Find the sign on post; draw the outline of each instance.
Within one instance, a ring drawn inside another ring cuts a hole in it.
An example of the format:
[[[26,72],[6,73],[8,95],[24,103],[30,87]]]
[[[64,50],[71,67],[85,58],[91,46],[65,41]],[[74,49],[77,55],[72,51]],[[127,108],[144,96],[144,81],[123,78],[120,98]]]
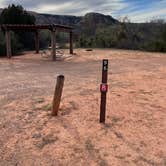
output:
[[[105,123],[106,107],[106,97],[108,89],[107,81],[108,77],[108,59],[104,59],[103,61],[102,68],[102,84],[100,86],[101,96],[100,111],[100,123]]]

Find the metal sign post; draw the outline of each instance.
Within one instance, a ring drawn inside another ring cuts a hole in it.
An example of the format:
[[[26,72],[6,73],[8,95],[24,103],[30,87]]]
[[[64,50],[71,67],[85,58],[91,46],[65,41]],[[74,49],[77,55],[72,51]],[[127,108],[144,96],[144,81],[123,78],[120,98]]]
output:
[[[108,59],[104,59],[103,61],[102,70],[102,84],[100,85],[101,97],[100,112],[100,123],[105,123],[106,106],[106,97],[108,89],[107,81],[108,77]]]

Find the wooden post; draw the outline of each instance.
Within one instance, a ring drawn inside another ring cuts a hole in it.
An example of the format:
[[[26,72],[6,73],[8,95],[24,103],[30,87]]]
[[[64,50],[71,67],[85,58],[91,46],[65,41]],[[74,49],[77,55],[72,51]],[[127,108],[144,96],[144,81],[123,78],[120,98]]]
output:
[[[100,123],[105,123],[106,106],[106,96],[108,89],[107,81],[108,75],[108,60],[106,59],[103,60],[102,73],[102,83],[100,87],[101,94],[101,98],[100,111]]]
[[[52,48],[52,60],[55,61],[56,61],[56,29],[53,28],[52,32],[51,30],[51,39],[52,41],[51,40]]]
[[[65,76],[61,75],[57,77],[57,81],[56,85],[55,90],[53,101],[52,114],[53,116],[57,116],[58,114],[58,112],[60,104],[62,93],[64,82],[64,77]]]
[[[37,29],[35,32],[35,44],[36,54],[40,53],[39,52],[39,31]]]
[[[11,47],[11,40],[10,31],[8,30],[7,29],[5,33],[6,41],[6,53],[8,58],[11,58],[12,54]]]
[[[73,54],[73,33],[74,32],[70,31],[70,36],[69,34],[70,38],[70,54]]]

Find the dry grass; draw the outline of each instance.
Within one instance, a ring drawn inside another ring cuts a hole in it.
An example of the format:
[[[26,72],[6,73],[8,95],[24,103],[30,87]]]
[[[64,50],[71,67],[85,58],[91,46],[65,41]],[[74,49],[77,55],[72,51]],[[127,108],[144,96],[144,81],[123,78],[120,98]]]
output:
[[[45,166],[55,165],[88,166],[105,166],[109,165],[114,166],[128,165],[135,166],[166,166],[166,145],[165,141],[166,133],[166,97],[165,93],[166,89],[166,58],[165,54],[122,50],[104,50],[96,49],[89,51],[78,49],[73,57],[60,61],[54,62],[35,54],[28,52],[23,56],[15,57],[10,60],[4,58],[0,60],[0,161],[0,165],[5,166],[11,166],[15,165],[22,166],[36,166],[40,165]],[[109,91],[107,97],[107,116],[105,125],[99,124],[99,112],[100,96],[99,87],[101,80],[101,61],[104,57],[109,59]],[[58,117],[51,117],[51,104],[55,86],[56,76],[59,74],[65,74],[65,82],[60,111]]]

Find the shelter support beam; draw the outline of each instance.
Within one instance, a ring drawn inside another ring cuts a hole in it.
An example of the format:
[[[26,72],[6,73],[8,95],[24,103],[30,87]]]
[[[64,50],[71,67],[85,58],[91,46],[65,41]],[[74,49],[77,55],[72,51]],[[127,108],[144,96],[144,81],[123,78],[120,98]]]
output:
[[[7,30],[5,31],[6,43],[6,53],[8,58],[11,58],[12,54],[11,45],[11,35],[9,30]]]
[[[70,54],[73,54],[73,34],[72,30],[69,34],[70,42]]]
[[[36,54],[40,53],[39,52],[39,31],[37,31],[39,30],[35,31],[35,44]]]
[[[52,60],[55,61],[56,61],[56,29],[53,29],[51,32],[51,38],[52,52]]]

